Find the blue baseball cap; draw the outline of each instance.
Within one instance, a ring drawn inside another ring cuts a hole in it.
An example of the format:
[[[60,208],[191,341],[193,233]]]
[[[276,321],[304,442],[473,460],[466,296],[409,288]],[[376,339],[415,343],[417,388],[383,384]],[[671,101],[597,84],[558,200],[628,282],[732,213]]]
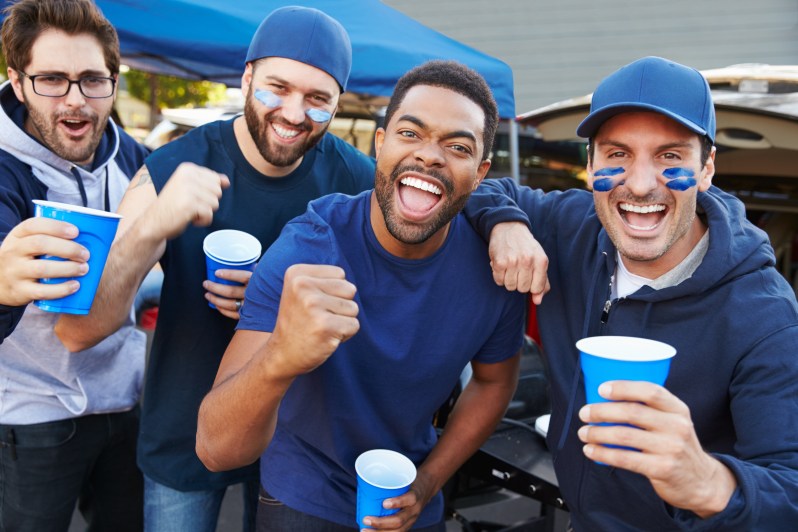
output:
[[[580,137],[589,138],[595,135],[601,125],[610,118],[621,113],[635,111],[652,111],[665,115],[698,134],[707,137],[714,143],[716,124],[715,112],[708,83],[704,77],[695,69],[658,57],[646,57],[626,65],[604,79],[593,93],[589,115],[581,122],[576,131]]]
[[[287,6],[275,10],[263,20],[253,36],[246,58],[246,63],[267,57],[280,57],[295,60],[315,67],[327,73],[337,81],[342,92],[345,90],[351,69],[352,59],[352,49],[349,37],[343,26],[336,20],[318,9],[298,6]]]

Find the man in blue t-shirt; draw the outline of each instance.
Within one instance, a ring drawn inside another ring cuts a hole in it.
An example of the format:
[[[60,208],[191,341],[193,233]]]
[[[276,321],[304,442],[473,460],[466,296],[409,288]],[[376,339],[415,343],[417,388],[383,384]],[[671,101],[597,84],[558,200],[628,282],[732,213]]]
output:
[[[147,369],[137,461],[145,476],[145,527],[154,530],[214,531],[226,487],[245,482],[245,530],[253,526],[259,473],[256,464],[223,473],[211,473],[199,461],[194,450],[197,413],[203,395],[210,389],[224,350],[232,337],[245,287],[208,282],[202,244],[205,236],[219,229],[238,229],[254,235],[266,250],[287,221],[305,211],[308,201],[336,191],[354,195],[373,186],[374,161],[327,131],[351,71],[351,44],[345,30],[338,22],[316,9],[288,6],[275,11],[262,22],[250,44],[241,86],[246,98],[244,115],[197,128],[153,153],[132,182],[119,209],[124,218],[91,314],[85,319],[75,321],[69,333],[74,349],[96,342],[113,327],[122,309],[130,306],[142,278],[157,261],[163,266],[164,278],[157,323]],[[217,277],[246,285],[252,273],[241,270],[217,270]]]
[[[306,214],[290,222],[260,263],[248,287],[239,327],[222,361],[213,389],[200,407],[196,452],[209,469],[221,471],[253,463],[260,457],[262,490],[257,529],[274,531],[301,530],[347,531],[355,529],[356,485],[354,463],[359,453],[379,447],[405,453],[416,465],[419,472],[408,493],[385,500],[385,508],[400,510],[389,517],[366,516],[363,524],[378,529],[445,531],[441,486],[479,448],[501,418],[516,387],[523,328],[524,297],[493,284],[486,245],[459,212],[490,167],[488,156],[498,120],[495,102],[482,76],[458,63],[436,60],[411,70],[399,80],[386,113],[386,127],[376,132],[377,166],[374,190],[352,197],[337,194],[312,202]],[[431,420],[469,362],[474,370],[439,440]]]

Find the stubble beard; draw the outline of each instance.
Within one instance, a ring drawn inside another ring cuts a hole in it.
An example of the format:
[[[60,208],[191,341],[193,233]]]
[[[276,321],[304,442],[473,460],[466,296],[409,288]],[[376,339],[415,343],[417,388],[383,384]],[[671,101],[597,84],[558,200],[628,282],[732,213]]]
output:
[[[92,160],[102,137],[111,112],[110,107],[104,115],[82,111],[77,113],[73,112],[55,112],[48,116],[29,103],[26,96],[25,102],[30,122],[38,133],[41,140],[53,153],[68,161],[79,164]],[[63,117],[77,118],[90,122],[92,128],[81,141],[75,142],[62,138],[63,134],[59,132],[58,122]]]
[[[284,167],[291,166],[302,157],[319,142],[329,127],[329,122],[316,134],[311,133],[304,142],[289,146],[276,146],[270,141],[268,131],[272,122],[282,123],[273,117],[271,113],[262,118],[258,114],[255,107],[253,94],[251,86],[245,104],[244,115],[249,132],[261,156],[269,163],[277,167]],[[300,128],[306,131],[312,131],[313,126],[307,123],[310,121],[306,117],[306,122]],[[294,128],[299,127],[284,122],[286,126]]]
[[[389,177],[377,168],[374,191],[388,231],[395,239],[406,244],[419,244],[425,242],[454,218],[464,207],[471,193],[454,198],[454,187],[451,180],[437,172],[423,169],[415,166],[406,165],[395,167]],[[411,171],[432,176],[439,180],[446,190],[446,197],[436,216],[429,223],[422,225],[410,223],[400,220],[394,210],[394,195],[396,191],[394,184],[402,173]]]

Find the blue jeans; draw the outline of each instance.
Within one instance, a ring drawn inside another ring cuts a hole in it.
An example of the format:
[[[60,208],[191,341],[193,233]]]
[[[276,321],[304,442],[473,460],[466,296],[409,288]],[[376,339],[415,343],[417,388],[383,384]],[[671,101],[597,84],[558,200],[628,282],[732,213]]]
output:
[[[62,532],[68,529],[76,503],[88,525],[88,531],[124,531],[137,532],[142,529],[142,477],[136,465],[136,443],[138,428],[138,407],[130,412],[92,415],[52,422],[27,425],[0,425],[0,531]]]
[[[302,531],[325,532],[351,532],[358,531],[354,517],[352,526],[345,526],[316,517],[290,508],[271,496],[261,486],[258,504],[257,517],[257,532],[293,532]],[[422,528],[412,528],[416,532],[446,532],[445,522],[442,521],[436,525]]]
[[[227,488],[197,491],[180,491],[161,484],[144,475],[144,514],[145,532],[215,532],[222,502]],[[255,516],[258,488],[258,481],[243,483],[244,511],[242,518],[242,531],[253,532],[255,528]]]

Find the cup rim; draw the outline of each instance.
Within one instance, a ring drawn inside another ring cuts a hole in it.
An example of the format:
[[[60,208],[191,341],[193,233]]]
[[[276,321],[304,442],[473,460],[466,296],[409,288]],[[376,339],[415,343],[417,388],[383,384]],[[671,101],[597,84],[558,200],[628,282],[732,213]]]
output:
[[[203,249],[204,253],[214,260],[227,264],[236,265],[240,265],[250,263],[257,260],[260,256],[262,251],[262,246],[259,240],[255,237],[247,232],[233,229],[222,229],[211,232],[203,238]],[[223,234],[232,237],[236,237],[244,241],[247,246],[252,249],[252,254],[246,258],[241,260],[232,260],[224,258],[220,258],[212,249],[213,238],[219,238]]]
[[[385,489],[395,489],[402,488],[411,484],[415,480],[417,473],[416,467],[410,459],[403,454],[389,449],[374,449],[364,452],[359,455],[355,462],[355,469],[358,476],[370,484]],[[409,477],[408,481],[397,485],[386,485],[376,484],[368,480],[362,475],[361,471],[371,463],[371,459],[378,455],[386,456],[396,464],[397,462],[404,477]]]
[[[625,336],[594,336],[581,339],[576,342],[576,347],[581,353],[611,360],[632,361],[641,362],[665,360],[672,358],[676,353],[676,348],[664,342],[639,337]]]
[[[68,212],[111,218],[121,219],[123,217],[117,213],[70,204],[45,200],[35,199],[31,201],[36,205],[47,207]]]

